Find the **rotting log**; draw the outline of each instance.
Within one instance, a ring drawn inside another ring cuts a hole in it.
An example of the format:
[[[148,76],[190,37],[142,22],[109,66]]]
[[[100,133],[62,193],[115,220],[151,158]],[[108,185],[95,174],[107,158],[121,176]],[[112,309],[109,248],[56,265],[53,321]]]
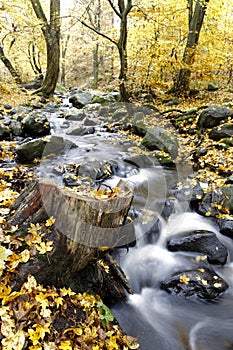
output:
[[[60,287],[69,285],[74,286],[77,291],[82,291],[86,287],[80,285],[86,278],[94,279],[93,285],[89,284],[87,288],[101,292],[100,288],[95,288],[95,284],[100,286],[105,284],[104,279],[108,279],[109,286],[116,281],[116,288],[123,297],[123,290],[131,291],[127,280],[119,267],[113,268],[114,262],[98,248],[106,247],[111,248],[130,244],[135,238],[133,223],[126,224],[126,219],[133,197],[132,191],[122,180],[118,185],[119,190],[112,196],[110,191],[109,196],[97,197],[84,192],[77,192],[63,187],[48,179],[43,179],[34,182],[21,193],[12,207],[8,221],[9,225],[16,225],[20,228],[26,228],[32,223],[37,223],[43,221],[52,216],[56,220],[46,239],[53,242],[53,249],[45,254],[36,256],[21,266],[20,271],[15,281],[15,289],[18,289],[25,280],[28,274],[34,275],[39,283]],[[111,276],[107,276],[98,261],[100,255],[110,268]],[[102,296],[109,295],[109,289]],[[105,250],[107,255],[109,250]]]

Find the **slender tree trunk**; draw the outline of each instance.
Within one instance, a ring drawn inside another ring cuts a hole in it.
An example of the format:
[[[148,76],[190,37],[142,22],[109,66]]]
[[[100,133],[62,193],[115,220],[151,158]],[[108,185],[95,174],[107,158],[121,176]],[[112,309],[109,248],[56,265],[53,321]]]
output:
[[[129,94],[127,90],[126,84],[127,80],[128,60],[127,59],[127,14],[128,14],[125,9],[122,13],[120,31],[120,35],[117,47],[118,47],[119,54],[120,58],[120,66],[119,83],[119,87],[121,98],[124,102],[128,102],[129,100]]]
[[[3,49],[1,45],[0,48],[0,58],[3,63],[10,73],[12,77],[17,84],[22,84],[21,78],[20,77],[18,73],[12,65],[9,59],[6,57]]]
[[[175,92],[177,94],[181,94],[186,92],[190,90],[191,69],[195,59],[196,48],[198,44],[200,34],[206,11],[207,5],[208,0],[197,0],[196,3],[194,13],[193,12],[193,0],[189,0],[189,31],[186,46],[184,52],[182,61],[184,65],[178,73],[171,92]]]
[[[99,43],[96,43],[96,44],[93,50],[93,88],[96,89],[97,89],[98,85],[99,75],[99,63],[100,65],[99,58]]]

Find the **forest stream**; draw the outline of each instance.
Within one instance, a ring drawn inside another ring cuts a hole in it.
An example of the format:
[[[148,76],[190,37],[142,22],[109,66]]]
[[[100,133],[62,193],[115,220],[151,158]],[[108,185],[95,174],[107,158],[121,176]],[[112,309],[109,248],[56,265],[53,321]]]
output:
[[[232,260],[233,252],[233,241],[220,233],[218,227],[211,218],[204,217],[189,209],[188,205],[175,201],[173,209],[168,218],[163,216],[169,191],[174,187],[182,170],[173,167],[169,168],[160,165],[141,168],[123,160],[134,153],[134,142],[113,133],[107,133],[100,126],[96,134],[81,136],[70,136],[69,139],[76,144],[78,148],[67,149],[64,155],[57,156],[52,160],[41,161],[38,171],[38,176],[51,178],[61,184],[60,174],[53,171],[59,166],[70,163],[87,162],[91,159],[101,160],[114,164],[114,174],[101,182],[112,187],[116,186],[120,179],[133,186],[134,192],[134,199],[132,205],[132,212],[141,214],[135,220],[136,244],[131,247],[116,248],[113,254],[128,277],[134,293],[128,296],[128,300],[112,307],[113,312],[123,329],[126,333],[138,338],[141,350],[221,350],[233,348],[233,264]],[[197,230],[205,230],[215,233],[218,239],[227,247],[228,257],[225,265],[212,264],[213,270],[228,283],[229,287],[224,293],[213,300],[198,297],[194,294],[187,298],[183,295],[170,294],[161,289],[161,282],[176,272],[195,268],[198,264],[197,254],[193,252],[169,251],[166,246],[167,241],[177,233]],[[53,134],[67,138],[63,124],[64,120],[52,112],[48,119],[53,127]],[[157,214],[149,218],[147,224],[142,224],[150,211]]]

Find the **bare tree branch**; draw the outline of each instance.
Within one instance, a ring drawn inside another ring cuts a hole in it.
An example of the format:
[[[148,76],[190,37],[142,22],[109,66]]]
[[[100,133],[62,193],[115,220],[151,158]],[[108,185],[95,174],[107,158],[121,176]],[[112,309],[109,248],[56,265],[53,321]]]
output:
[[[86,27],[93,31],[97,34],[103,37],[111,42],[115,45],[118,46],[118,43],[114,40],[108,36],[101,32],[97,30],[93,27],[89,25],[85,22],[82,20],[80,20],[78,21]]]
[[[122,17],[121,13],[117,10],[112,1],[113,0],[108,0],[109,3],[113,10],[116,14],[118,17],[122,18]]]

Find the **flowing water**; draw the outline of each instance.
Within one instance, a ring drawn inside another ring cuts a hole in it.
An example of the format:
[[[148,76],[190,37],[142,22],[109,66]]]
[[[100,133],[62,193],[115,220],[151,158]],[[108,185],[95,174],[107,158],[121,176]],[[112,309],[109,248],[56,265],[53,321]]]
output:
[[[87,160],[93,157],[115,163],[118,167],[114,176],[104,182],[114,187],[120,178],[133,185],[135,194],[132,207],[135,212],[140,214],[135,221],[135,229],[137,237],[136,247],[118,249],[116,257],[128,277],[135,294],[128,296],[128,301],[114,306],[112,310],[124,330],[129,334],[138,338],[141,350],[228,350],[233,348],[233,245],[232,240],[220,234],[216,225],[209,219],[187,210],[187,205],[180,206],[177,202],[174,211],[166,221],[161,214],[164,207],[168,190],[175,184],[181,173],[181,169],[165,169],[159,165],[151,168],[140,169],[123,161],[124,157],[134,154],[135,150],[133,142],[104,132],[100,129],[95,134],[79,137],[67,137],[77,144],[79,148],[67,150],[66,154],[55,159],[52,165],[78,162]],[[218,237],[228,248],[229,252],[228,261],[224,267],[214,266],[215,271],[228,282],[229,288],[220,298],[214,301],[208,301],[171,295],[160,289],[160,282],[176,271],[185,270],[194,266],[194,254],[175,252],[169,252],[166,248],[166,240],[174,234],[193,229],[206,229],[215,232]],[[61,128],[62,120],[53,115],[50,119],[54,126],[54,134],[65,136],[65,131]],[[55,177],[48,169],[48,163],[42,161],[39,171],[40,176]],[[145,234],[155,223],[157,228],[156,234],[148,238]]]

